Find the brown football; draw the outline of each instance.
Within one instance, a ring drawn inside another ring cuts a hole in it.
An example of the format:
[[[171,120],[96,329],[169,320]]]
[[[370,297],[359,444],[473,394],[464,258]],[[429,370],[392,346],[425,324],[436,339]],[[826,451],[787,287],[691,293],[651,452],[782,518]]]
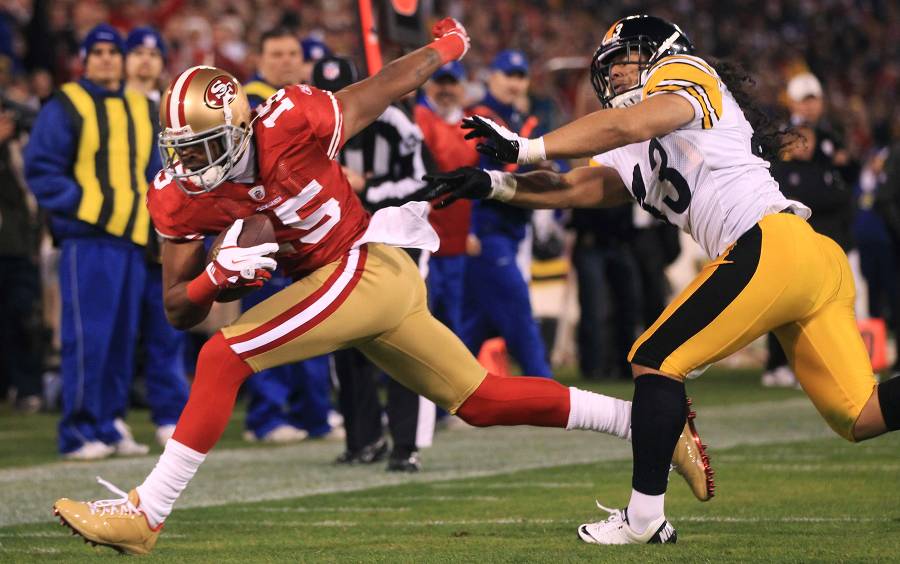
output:
[[[250,247],[261,244],[277,242],[273,225],[270,219],[264,214],[255,214],[245,218],[242,229],[238,239],[238,246],[243,247]],[[221,302],[231,302],[239,299],[259,288],[250,287],[244,288],[228,289],[221,291],[215,301]],[[207,263],[212,262],[216,257],[226,232],[224,231],[218,235],[209,249],[207,256]]]

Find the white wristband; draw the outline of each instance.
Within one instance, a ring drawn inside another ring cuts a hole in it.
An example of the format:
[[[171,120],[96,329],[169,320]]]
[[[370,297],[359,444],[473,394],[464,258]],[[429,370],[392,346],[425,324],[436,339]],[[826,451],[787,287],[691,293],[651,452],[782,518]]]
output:
[[[531,139],[519,137],[519,152],[517,160],[518,164],[534,164],[546,160],[545,147],[543,137],[535,139]]]
[[[505,172],[498,170],[486,170],[491,179],[491,191],[488,198],[506,202],[512,199],[516,193],[517,185],[517,181],[514,174]]]

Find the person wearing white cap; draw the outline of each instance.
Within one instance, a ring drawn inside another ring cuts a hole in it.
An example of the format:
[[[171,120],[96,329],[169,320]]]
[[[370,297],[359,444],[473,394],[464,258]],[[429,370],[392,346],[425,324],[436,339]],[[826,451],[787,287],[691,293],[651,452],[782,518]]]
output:
[[[787,83],[787,93],[790,101],[791,121],[793,126],[802,123],[816,125],[820,120],[824,112],[824,101],[822,85],[814,74],[806,72],[795,76]]]

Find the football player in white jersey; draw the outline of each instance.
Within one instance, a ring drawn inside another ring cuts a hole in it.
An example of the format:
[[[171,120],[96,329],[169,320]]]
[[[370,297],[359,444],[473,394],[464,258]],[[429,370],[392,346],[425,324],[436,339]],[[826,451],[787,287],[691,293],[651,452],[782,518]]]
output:
[[[714,258],[636,342],[629,355],[635,381],[632,416],[634,466],[631,499],[626,509],[610,509],[607,520],[579,526],[579,537],[588,543],[611,544],[676,542],[676,532],[663,513],[669,459],[688,412],[684,383],[687,374],[725,357],[771,330],[777,335],[804,390],[830,426],[842,437],[855,442],[900,428],[900,377],[878,384],[854,319],[853,302],[855,292],[846,256],[835,242],[814,232],[805,221],[811,211],[800,203],[786,199],[769,173],[767,161],[756,155],[760,137],[745,117],[757,121],[740,77],[693,55],[693,44],[676,25],[653,16],[631,16],[613,23],[591,62],[592,81],[604,108],[537,139],[525,139],[488,120],[475,116],[468,121],[469,135],[486,138],[478,150],[506,162],[526,164],[548,159],[592,157],[592,165],[561,174],[545,170],[521,174],[467,168],[431,177],[431,197],[496,199],[526,208],[610,207],[633,199],[657,217],[683,228]]]

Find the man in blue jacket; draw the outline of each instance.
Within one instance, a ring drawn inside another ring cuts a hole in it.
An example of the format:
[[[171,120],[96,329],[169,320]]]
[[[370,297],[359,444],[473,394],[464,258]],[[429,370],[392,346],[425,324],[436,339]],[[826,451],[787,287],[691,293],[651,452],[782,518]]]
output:
[[[142,294],[147,277],[146,249],[152,232],[145,202],[148,182],[162,166],[155,146],[156,122],[151,103],[140,93],[123,89],[123,40],[113,27],[102,24],[89,31],[80,48],[85,72],[80,80],[63,85],[40,111],[25,153],[26,179],[41,206],[49,212],[51,232],[62,250],[59,269],[62,310],[61,330],[62,344],[63,415],[59,425],[59,449],[64,458],[80,460],[104,458],[112,454],[126,455],[145,454],[148,448],[116,430],[114,419],[124,411],[123,402],[132,378]]]
[[[475,201],[472,212],[472,231],[480,241],[481,253],[467,258],[464,288],[462,340],[476,355],[486,339],[498,335],[503,337],[511,354],[519,364],[525,375],[552,377],[544,345],[532,315],[528,285],[517,263],[517,254],[531,219],[531,211],[491,200]],[[487,95],[471,112],[487,116],[523,136],[539,136],[541,129],[536,117],[523,111],[522,102],[527,99],[529,63],[521,51],[504,50],[493,60]],[[503,169],[507,165],[483,156],[479,167],[489,170]]]

